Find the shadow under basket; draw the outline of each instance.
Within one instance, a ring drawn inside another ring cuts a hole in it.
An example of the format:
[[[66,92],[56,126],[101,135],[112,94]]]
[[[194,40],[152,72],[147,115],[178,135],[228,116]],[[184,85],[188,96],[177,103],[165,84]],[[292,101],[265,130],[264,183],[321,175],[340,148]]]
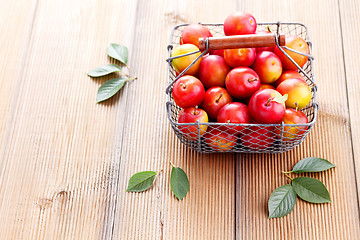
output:
[[[177,74],[172,65],[171,59],[168,59],[168,79],[166,92],[167,96],[166,106],[168,119],[176,135],[183,144],[192,149],[201,153],[226,152],[249,153],[281,153],[292,149],[302,143],[315,123],[317,118],[318,108],[316,97],[317,86],[315,84],[313,70],[313,58],[309,57],[307,62],[302,68],[298,66],[299,73],[304,77],[311,90],[312,97],[308,106],[300,110],[307,116],[309,123],[303,124],[245,124],[223,123],[212,122],[204,123],[178,123],[178,117],[181,109],[174,101],[172,95],[172,88],[177,79],[183,75],[183,73]],[[300,23],[258,23],[258,31],[269,29],[279,37],[279,33],[287,35],[297,35],[306,41],[309,46],[311,56],[312,45],[309,38],[307,27]],[[182,31],[188,24],[176,25],[171,33],[170,42],[168,49],[168,57],[171,58],[172,49],[179,45],[180,36]],[[208,28],[214,37],[224,37],[223,24],[201,24]],[[224,134],[226,128],[231,128],[235,137]],[[284,48],[280,46],[278,41],[275,40],[277,46],[285,53]],[[202,55],[208,52],[208,43],[205,50]],[[293,63],[295,62],[289,55],[285,54]],[[206,134],[201,134],[205,129]]]

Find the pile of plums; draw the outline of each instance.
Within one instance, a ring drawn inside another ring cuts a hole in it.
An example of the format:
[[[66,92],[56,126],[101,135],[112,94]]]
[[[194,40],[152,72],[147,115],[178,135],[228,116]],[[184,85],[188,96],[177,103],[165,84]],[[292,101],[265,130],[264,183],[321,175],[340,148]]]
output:
[[[282,122],[286,124],[308,124],[308,118],[301,110],[309,104],[312,98],[311,89],[297,68],[279,48],[275,47],[270,47],[212,50],[197,61],[174,83],[172,91],[173,100],[181,109],[178,118],[178,123],[202,123],[211,122],[226,123],[219,127],[210,127],[203,125],[183,126],[179,124],[179,129],[187,139],[197,140],[198,132],[210,147],[217,151],[227,151],[232,149],[238,142],[248,148],[254,150],[259,150],[269,148],[280,134],[283,141],[291,141],[295,139],[306,131],[306,126],[300,127],[286,126],[283,132],[270,125],[265,127],[233,125],[227,123],[278,124]],[[190,24],[182,29],[179,45],[172,50],[172,57],[174,57],[199,50],[199,38],[212,37],[212,33],[206,26],[198,24]],[[223,25],[223,29],[226,36],[248,34],[271,34],[270,29],[266,31],[257,31],[257,22],[251,14],[243,12],[234,12],[227,17]],[[289,36],[285,38],[287,47],[302,53],[309,54],[309,46],[300,36]],[[185,70],[201,53],[192,54],[173,59],[172,64],[177,74]],[[284,51],[302,68],[309,59],[305,56],[288,50]]]

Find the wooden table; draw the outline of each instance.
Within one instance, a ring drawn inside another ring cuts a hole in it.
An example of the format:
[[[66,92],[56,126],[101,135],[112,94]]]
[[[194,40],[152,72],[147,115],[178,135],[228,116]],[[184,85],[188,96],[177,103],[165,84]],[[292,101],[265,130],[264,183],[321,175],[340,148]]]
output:
[[[1,0],[0,17],[0,147],[0,239],[323,239],[360,239],[359,207],[360,181],[360,87],[358,74],[360,63],[360,2],[347,0],[312,1],[262,0],[227,1],[111,0],[17,0],[9,1]],[[302,22],[309,27],[316,60],[314,64],[320,109],[317,123],[303,144],[291,151],[281,154],[199,154],[183,146],[173,133],[165,113],[166,60],[169,35],[173,25],[185,22],[221,23],[235,9],[252,12],[259,22],[276,21]],[[274,189],[287,182],[281,171],[290,170],[297,161],[308,156],[324,157],[337,165],[327,173],[309,174],[323,181],[329,190],[333,203],[317,205],[298,200],[293,212],[284,218],[267,220],[267,200]],[[112,76],[92,80],[86,74],[90,69],[111,62],[106,54],[106,47],[112,42],[124,44],[129,47],[131,72],[139,78],[128,84],[112,99],[102,104],[95,104],[96,93],[100,84]],[[181,201],[177,201],[169,187],[170,161],[186,170],[190,180],[190,193]],[[125,193],[127,182],[132,174],[139,171],[164,169],[151,189],[142,193]]]

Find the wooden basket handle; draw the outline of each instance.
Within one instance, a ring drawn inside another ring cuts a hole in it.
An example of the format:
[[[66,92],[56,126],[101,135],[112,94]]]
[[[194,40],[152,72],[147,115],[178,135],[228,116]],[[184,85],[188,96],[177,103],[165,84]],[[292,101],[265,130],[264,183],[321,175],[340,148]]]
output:
[[[208,48],[210,50],[227,49],[242,48],[267,47],[272,47],[276,46],[276,42],[277,34],[249,34],[247,35],[239,35],[220,37],[209,37],[208,40],[209,45]],[[199,38],[199,47],[200,51],[204,51],[206,48],[206,39],[202,38]],[[278,41],[280,46],[285,46],[285,35],[279,35]]]

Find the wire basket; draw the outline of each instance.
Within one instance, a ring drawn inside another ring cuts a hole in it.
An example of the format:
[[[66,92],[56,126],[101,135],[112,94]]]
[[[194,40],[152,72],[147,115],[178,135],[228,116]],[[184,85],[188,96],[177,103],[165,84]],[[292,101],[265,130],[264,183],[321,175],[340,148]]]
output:
[[[183,24],[175,26],[171,33],[170,42],[168,46],[168,79],[166,92],[168,99],[166,104],[167,114],[171,125],[176,135],[184,145],[201,153],[226,152],[251,153],[281,153],[292,149],[302,143],[309,132],[315,123],[317,118],[318,106],[316,95],[317,87],[314,80],[312,51],[311,50],[312,46],[306,26],[300,23],[278,23],[258,23],[258,30],[265,30],[269,28],[272,32],[281,33],[287,35],[296,35],[302,38],[308,43],[310,51],[309,57],[307,62],[302,68],[298,67],[300,73],[305,79],[311,90],[312,97],[309,105],[301,110],[307,116],[309,123],[303,124],[271,124],[251,124],[223,123],[212,122],[204,123],[178,123],[178,117],[181,109],[174,101],[172,95],[172,87],[176,80],[183,75],[183,73],[177,74],[171,63],[171,58],[172,49],[179,45],[180,36],[182,31],[188,24]],[[208,28],[214,37],[224,37],[223,24],[201,24]],[[291,57],[287,55],[283,48],[276,42],[281,51],[296,65],[297,65]],[[224,134],[226,128],[232,128],[234,132],[230,136]],[[206,49],[203,54],[209,50]],[[206,134],[202,134],[205,130]]]

